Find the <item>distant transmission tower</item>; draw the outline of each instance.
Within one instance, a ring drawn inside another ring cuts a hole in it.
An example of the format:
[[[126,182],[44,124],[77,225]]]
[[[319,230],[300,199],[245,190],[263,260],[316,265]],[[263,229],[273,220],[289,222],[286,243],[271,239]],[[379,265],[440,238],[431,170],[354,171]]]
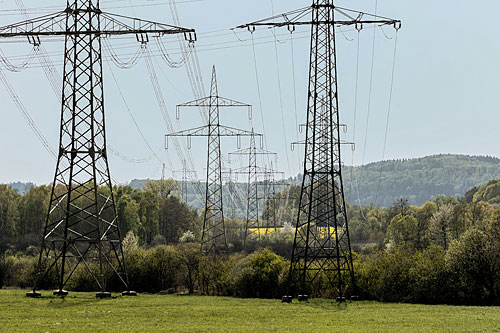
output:
[[[131,295],[125,265],[107,157],[104,114],[104,93],[102,69],[101,40],[104,36],[136,34],[139,40],[145,41],[150,33],[159,35],[183,33],[194,42],[194,30],[101,12],[98,0],[69,0],[64,11],[25,21],[0,28],[0,38],[24,36],[35,46],[40,45],[40,36],[65,36],[63,89],[59,154],[38,264],[38,276],[33,289],[27,296],[40,297],[37,288],[50,271],[58,275],[58,290],[54,291],[54,295],[67,296],[64,287],[79,265],[84,266],[92,276],[100,290],[96,297],[110,297],[106,285],[109,277],[115,275],[125,287],[124,295]]]
[[[237,189],[238,175],[234,175],[230,167],[228,171],[222,172],[223,176],[223,181],[229,195],[229,199],[228,203],[229,207],[229,216],[233,218],[237,217],[237,212],[239,211],[242,200]]]
[[[266,236],[270,231],[268,230],[272,229],[276,233],[278,226],[278,212],[279,206],[278,201],[282,199],[277,197],[276,188],[278,186],[284,186],[289,185],[283,182],[276,182],[275,177],[276,173],[273,168],[273,163],[271,162],[270,169],[265,168],[264,179],[263,183],[261,184],[264,188],[264,196],[259,198],[259,199],[264,201],[263,213],[265,208],[268,215],[262,218],[266,221],[265,229],[266,227]]]
[[[182,170],[175,170],[174,169],[173,174],[175,178],[175,175],[181,174],[181,202],[187,205],[188,203],[188,184],[190,177],[194,175],[196,173],[193,171],[188,169],[187,162],[186,160],[183,160],[182,165],[183,163],[183,167]]]
[[[215,67],[214,65],[212,73],[211,90],[210,96],[183,104],[177,106],[178,110],[185,107],[203,107],[209,110],[209,121],[207,125],[200,127],[180,132],[172,133],[166,135],[168,149],[168,137],[187,137],[189,148],[192,137],[208,137],[207,177],[206,192],[206,198],[202,242],[202,248],[206,253],[215,254],[221,253],[227,251],[227,243],[225,229],[222,196],[221,146],[220,141],[220,137],[232,137],[253,136],[252,132],[221,125],[219,119],[219,109],[222,107],[246,107],[249,111],[249,116],[251,116],[251,106],[249,105],[218,96],[218,91]]]
[[[303,178],[294,244],[292,251],[289,279],[290,283],[289,292],[298,284],[299,300],[306,300],[310,294],[312,282],[321,274],[325,275],[332,287],[337,289],[337,295],[341,301],[346,291],[345,276],[351,280],[351,286],[355,289],[354,275],[342,176],[341,151],[337,72],[335,27],[354,26],[360,31],[364,24],[393,25],[397,30],[402,26],[400,21],[334,6],[334,0],[313,0],[313,4],[309,7],[237,27],[246,28],[253,33],[258,26],[276,27],[287,26],[292,33],[297,25],[311,25],[310,65],[305,150]],[[283,301],[291,302],[292,296],[283,296]],[[326,107],[320,108],[323,100]]]
[[[259,222],[259,201],[261,198],[259,197],[258,188],[259,183],[258,179],[260,174],[265,176],[272,172],[266,169],[263,169],[257,166],[257,155],[277,155],[276,153],[265,150],[256,146],[255,135],[252,135],[250,139],[250,144],[249,148],[239,150],[228,155],[245,155],[249,157],[248,167],[231,171],[235,174],[247,173],[248,177],[247,190],[247,207],[245,231],[243,241],[245,249],[248,241],[260,241],[260,232],[259,230],[261,226]],[[257,229],[257,233],[253,232]]]

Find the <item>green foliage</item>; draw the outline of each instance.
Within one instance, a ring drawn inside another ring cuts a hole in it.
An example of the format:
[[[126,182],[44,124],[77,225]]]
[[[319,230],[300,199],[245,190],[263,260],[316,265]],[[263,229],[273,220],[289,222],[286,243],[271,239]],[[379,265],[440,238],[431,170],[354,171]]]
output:
[[[281,278],[283,271],[287,266],[286,262],[282,257],[278,256],[267,249],[262,249],[240,260],[233,268],[231,272],[231,284],[234,296],[247,297],[274,298],[281,297],[284,291],[281,287]]]
[[[37,261],[35,257],[30,257],[21,255],[19,256],[9,255],[4,258],[3,263],[5,271],[4,276],[4,285],[9,287],[13,287],[24,288],[32,287],[34,283],[34,274]]]
[[[116,207],[121,234],[126,235],[130,230],[135,234],[140,244],[151,244],[155,238],[163,240],[161,244],[177,244],[182,234],[190,229],[195,235],[201,234],[197,213],[181,203],[175,192],[177,184],[172,179],[163,181],[151,181],[145,184],[143,191],[127,186],[114,187]],[[28,247],[34,245],[39,246],[41,236],[43,232],[51,191],[50,186],[33,186],[22,196],[6,185],[0,185],[0,253],[9,248],[19,251],[23,251]],[[65,190],[61,185],[54,190],[58,193]],[[85,198],[81,198],[80,205],[86,206]],[[101,187],[99,191],[104,193],[106,189]],[[110,215],[104,218],[111,219]]]
[[[50,192],[50,188],[47,186],[40,186],[38,187],[33,187],[21,198],[17,204],[18,215],[19,221],[17,229],[18,234],[22,236],[35,235],[40,235],[44,227],[45,220],[48,209]]]
[[[460,239],[452,243],[449,250],[446,255],[446,267],[448,271],[451,282],[450,286],[453,291],[453,297],[456,302],[468,304],[488,304],[492,299],[494,279],[496,275],[492,270],[491,263],[486,252],[488,245],[488,238],[486,233],[477,228],[472,228],[464,233]]]
[[[7,265],[6,265],[4,257],[0,255],[0,289],[3,288],[4,284],[5,277],[7,272]]]
[[[500,177],[500,160],[492,157],[457,155],[437,155],[420,158],[396,160],[373,163],[364,166],[354,167],[346,166],[344,170],[346,175],[352,175],[352,177],[346,177],[345,189],[352,189],[348,196],[349,202],[367,206],[372,203],[386,208],[399,198],[407,198],[411,204],[420,206],[438,195],[461,197],[471,188]],[[350,179],[360,179],[361,174],[363,181],[353,187],[349,184]],[[359,188],[360,202],[358,199],[357,188]]]
[[[438,304],[449,298],[447,287],[447,274],[445,264],[445,252],[441,246],[432,245],[422,252],[415,253],[414,258],[414,266],[409,268],[409,274],[411,282],[411,293],[408,300],[414,302],[429,304]]]
[[[497,180],[492,180],[476,189],[476,190],[472,195],[472,202],[484,201],[489,203],[496,204],[500,203],[500,180],[496,179]]]
[[[391,221],[387,230],[386,237],[386,241],[391,244],[396,245],[400,245],[408,243],[413,245],[417,242],[418,228],[418,222],[416,218],[412,216],[408,215],[396,215]]]
[[[365,298],[391,302],[398,301],[410,301],[411,291],[413,282],[410,273],[411,268],[415,266],[414,250],[407,246],[396,246],[386,251],[379,251],[374,255],[366,258],[360,267],[358,281],[361,297]]]
[[[179,246],[179,252],[180,269],[179,273],[182,281],[184,285],[188,290],[188,294],[194,294],[197,285],[199,281],[200,275],[200,263],[202,255],[201,256],[200,248],[198,244],[188,243],[189,244],[184,243]]]
[[[16,225],[17,219],[16,204],[20,197],[18,193],[6,185],[0,185],[0,248],[0,252],[4,247],[5,237],[14,236],[16,233]]]
[[[129,254],[127,263],[127,267],[132,289],[142,292],[154,292],[167,291],[177,287],[177,280],[176,273],[180,268],[180,263],[177,250],[174,247],[162,245],[146,250],[140,249]]]

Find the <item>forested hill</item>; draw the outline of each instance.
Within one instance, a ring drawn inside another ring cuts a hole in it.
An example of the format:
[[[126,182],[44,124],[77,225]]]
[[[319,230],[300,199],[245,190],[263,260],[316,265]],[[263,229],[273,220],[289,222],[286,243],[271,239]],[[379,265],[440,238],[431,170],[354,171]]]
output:
[[[368,205],[372,203],[385,207],[390,205],[399,198],[407,198],[412,205],[421,205],[437,195],[449,195],[461,198],[471,188],[482,185],[490,180],[500,178],[500,159],[486,156],[448,155],[435,155],[427,157],[379,162],[357,167],[345,167],[344,178],[347,195],[351,204],[358,204],[358,192],[355,187],[350,185],[358,184],[359,197],[361,205]]]
[[[492,179],[500,179],[500,159],[492,157],[459,155],[437,155],[420,158],[386,161],[373,163],[358,167],[344,167],[343,174],[347,198],[351,204],[369,205],[373,204],[388,207],[400,198],[407,198],[412,205],[420,205],[438,195],[448,195],[460,197],[473,187],[480,186]],[[188,189],[188,201],[192,207],[202,208],[204,201],[193,184],[189,184]],[[134,187],[140,187],[145,181],[135,180],[130,183]],[[246,192],[244,184],[238,184],[242,197]],[[290,183],[299,184],[299,176]],[[243,214],[244,202],[239,213]]]

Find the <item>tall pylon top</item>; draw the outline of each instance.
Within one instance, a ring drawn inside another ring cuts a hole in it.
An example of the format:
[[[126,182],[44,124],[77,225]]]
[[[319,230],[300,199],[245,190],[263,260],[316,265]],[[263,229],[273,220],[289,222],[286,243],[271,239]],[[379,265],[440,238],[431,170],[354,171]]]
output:
[[[67,0],[67,8],[82,10],[90,10],[99,9],[100,5],[100,0]]]
[[[212,70],[211,91],[211,94],[210,92],[211,97],[218,97],[218,88],[216,74],[216,69],[215,65],[213,65]]]

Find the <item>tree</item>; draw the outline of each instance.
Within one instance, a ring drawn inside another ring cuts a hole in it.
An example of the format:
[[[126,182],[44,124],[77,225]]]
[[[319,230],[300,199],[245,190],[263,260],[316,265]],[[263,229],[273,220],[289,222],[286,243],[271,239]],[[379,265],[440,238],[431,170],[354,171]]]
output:
[[[491,214],[493,210],[492,206],[488,203],[483,201],[476,201],[466,206],[465,215],[466,221],[469,226],[476,226],[483,223],[487,219],[488,219]]]
[[[117,198],[117,211],[119,224],[122,235],[124,235],[131,231],[135,234],[138,234],[140,229],[140,224],[139,211],[140,207],[138,203],[132,198],[130,194],[124,193]]]
[[[191,243],[195,241],[196,239],[196,238],[193,232],[189,230],[187,230],[187,231],[183,233],[179,240],[180,243]]]
[[[282,257],[278,256],[267,249],[261,249],[256,252],[240,260],[233,268],[231,272],[231,283],[233,292],[236,296],[245,297],[256,297],[271,298],[281,296],[280,287],[280,275],[287,265],[285,260]]]
[[[412,216],[408,215],[401,215],[401,214],[394,217],[391,221],[387,230],[386,237],[386,242],[395,245],[399,245],[408,243],[414,245],[417,243],[418,227],[418,222],[416,218]]]
[[[140,240],[146,244],[150,244],[153,240],[155,236],[159,234],[159,229],[158,212],[159,206],[157,193],[150,191],[145,190],[141,192],[141,196],[139,204],[139,208],[140,230]]]
[[[446,254],[446,267],[449,275],[454,297],[456,303],[475,304],[488,304],[492,299],[495,275],[492,269],[491,263],[487,255],[488,241],[488,237],[485,232],[476,227],[468,230],[457,240],[451,243],[450,247]]]
[[[435,213],[437,209],[437,205],[431,202],[427,202],[416,210],[417,226],[417,231],[416,248],[419,250],[425,249],[429,243],[428,230],[431,218]]]
[[[18,193],[8,186],[6,185],[0,185],[0,254],[6,249],[6,237],[11,237],[15,235],[16,231],[16,222],[17,218],[16,205],[20,197]]]
[[[183,233],[188,230],[195,230],[197,226],[195,225],[196,213],[190,210],[186,205],[181,202],[177,196],[171,195],[165,198],[162,197],[160,201],[159,212],[159,229],[160,233],[166,240],[167,244],[176,244]]]
[[[23,196],[18,200],[17,209],[19,218],[17,230],[19,235],[25,237],[29,235],[34,235],[37,239],[42,236],[44,226],[47,213],[51,190],[48,186],[42,185],[44,186],[33,187]]]
[[[188,289],[189,294],[193,294],[195,289],[196,284],[199,278],[199,272],[200,260],[201,254],[199,245],[192,244],[183,244],[179,246],[179,257],[181,264],[181,275],[185,285]]]
[[[433,243],[442,246],[446,250],[448,247],[450,239],[450,235],[449,231],[454,217],[454,212],[452,204],[446,204],[439,207],[432,217],[430,221],[429,228],[430,237]]]

